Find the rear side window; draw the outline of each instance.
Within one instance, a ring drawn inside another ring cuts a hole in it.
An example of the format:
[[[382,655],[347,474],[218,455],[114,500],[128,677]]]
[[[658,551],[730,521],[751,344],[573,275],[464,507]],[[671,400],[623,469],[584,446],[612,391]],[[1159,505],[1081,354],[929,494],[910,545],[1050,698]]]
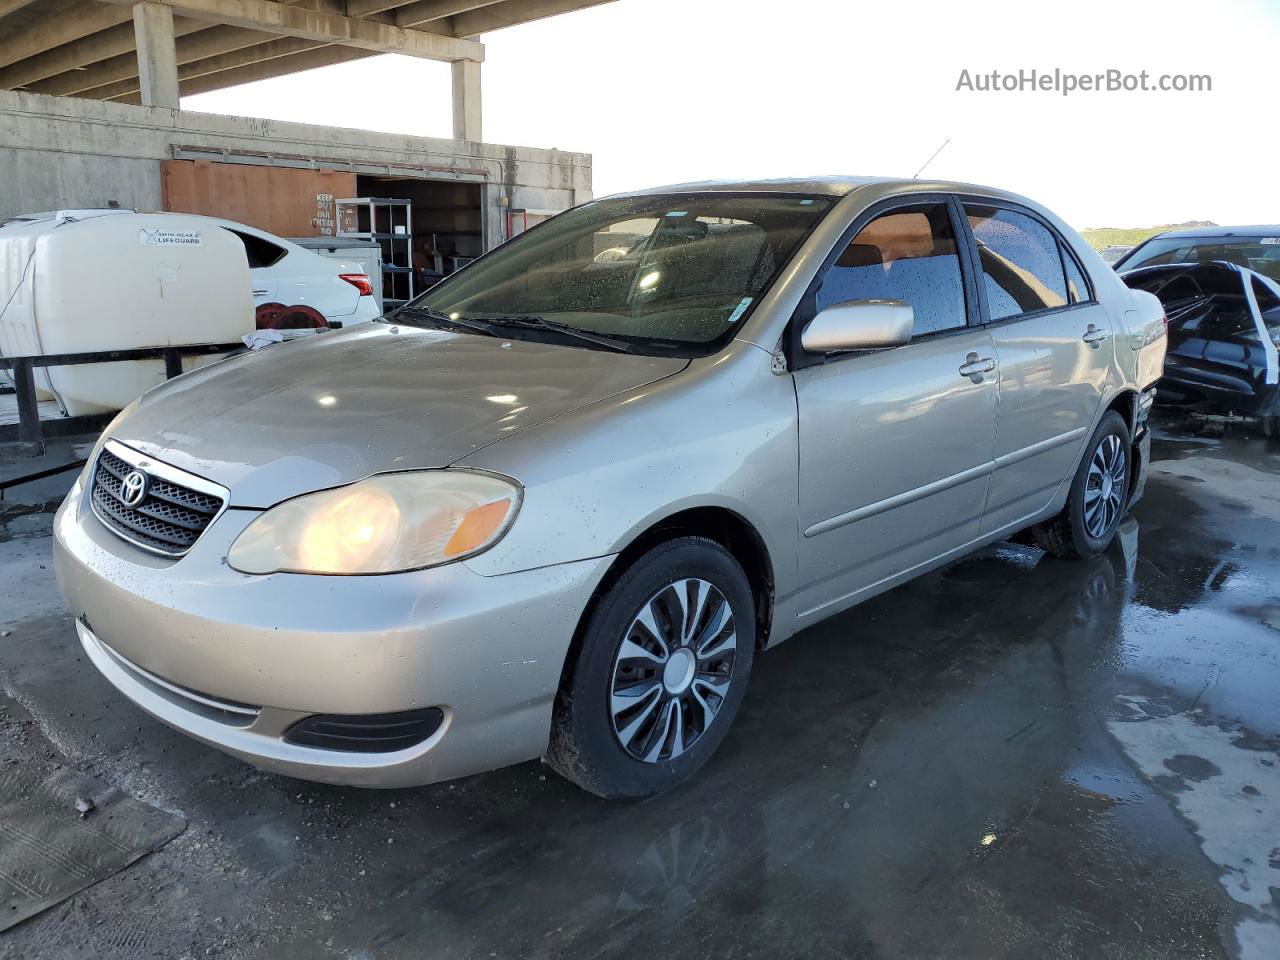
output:
[[[966,325],[965,303],[957,247],[947,205],[936,203],[901,209],[881,215],[863,227],[825,273],[816,294],[817,311],[842,302],[867,299],[891,299],[908,303],[914,310],[914,335],[919,336]]]
[[[1088,283],[1075,259],[1064,247],[1062,256],[1065,266],[1069,300],[1071,304],[1081,303],[1090,301],[1092,297]]]
[[[286,249],[257,236],[234,230],[228,230],[241,240],[245,247],[249,267],[253,269],[271,266],[280,261],[287,253]]]
[[[1027,215],[993,206],[965,204],[967,218],[977,244],[991,319],[999,320],[1027,313],[1064,306],[1068,302],[1067,283],[1056,237],[1043,225]]]

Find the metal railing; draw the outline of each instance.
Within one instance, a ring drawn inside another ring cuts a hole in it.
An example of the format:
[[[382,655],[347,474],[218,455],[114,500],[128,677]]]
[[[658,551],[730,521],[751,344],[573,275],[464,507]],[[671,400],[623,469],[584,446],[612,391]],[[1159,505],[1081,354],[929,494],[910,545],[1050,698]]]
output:
[[[203,356],[245,350],[243,342],[232,343],[215,343],[59,354],[8,357],[0,356],[0,369],[9,369],[16,389],[19,420],[16,438],[5,436],[5,428],[0,428],[0,442],[16,439],[17,452],[21,455],[33,457],[42,455],[45,451],[44,427],[39,414],[34,374],[36,368],[139,360],[160,359],[164,361],[166,380],[182,374],[182,357],[187,356]],[[59,433],[65,435],[74,432],[86,431],[104,426],[104,414],[50,420],[49,424],[57,424]]]

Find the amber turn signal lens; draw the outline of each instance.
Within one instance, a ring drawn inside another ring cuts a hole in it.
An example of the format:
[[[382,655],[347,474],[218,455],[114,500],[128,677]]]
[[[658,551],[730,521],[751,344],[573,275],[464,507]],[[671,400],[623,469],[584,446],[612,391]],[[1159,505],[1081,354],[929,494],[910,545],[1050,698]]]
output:
[[[468,512],[450,538],[444,549],[444,556],[451,557],[472,552],[490,540],[504,522],[508,514],[511,504],[510,499],[501,499],[473,509]]]

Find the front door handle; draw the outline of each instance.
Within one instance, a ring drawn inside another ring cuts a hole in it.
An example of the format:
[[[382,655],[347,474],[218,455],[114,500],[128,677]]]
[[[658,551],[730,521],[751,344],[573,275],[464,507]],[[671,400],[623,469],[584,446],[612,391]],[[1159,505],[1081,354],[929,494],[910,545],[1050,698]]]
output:
[[[997,361],[993,358],[982,358],[975,352],[970,352],[967,356],[965,362],[959,368],[960,375],[970,379],[976,383],[982,382],[983,375],[995,371]]]
[[[1109,332],[1090,323],[1082,337],[1083,341],[1096,348],[1109,337]]]

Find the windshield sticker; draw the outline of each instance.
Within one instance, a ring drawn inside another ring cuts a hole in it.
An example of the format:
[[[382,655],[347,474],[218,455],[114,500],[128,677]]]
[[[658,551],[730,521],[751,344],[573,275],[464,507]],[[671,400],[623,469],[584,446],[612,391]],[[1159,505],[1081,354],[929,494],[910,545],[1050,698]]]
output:
[[[665,214],[666,217],[683,217],[687,215],[687,211],[670,211]]]
[[[1270,245],[1280,244],[1280,237],[1262,237],[1260,240],[1261,244]]]
[[[141,246],[202,246],[201,233],[194,231],[173,230],[165,229],[150,229],[142,228],[139,234],[139,241]]]
[[[740,300],[737,306],[727,320],[728,325],[736,322],[748,308],[752,301],[752,297],[745,297]]]

